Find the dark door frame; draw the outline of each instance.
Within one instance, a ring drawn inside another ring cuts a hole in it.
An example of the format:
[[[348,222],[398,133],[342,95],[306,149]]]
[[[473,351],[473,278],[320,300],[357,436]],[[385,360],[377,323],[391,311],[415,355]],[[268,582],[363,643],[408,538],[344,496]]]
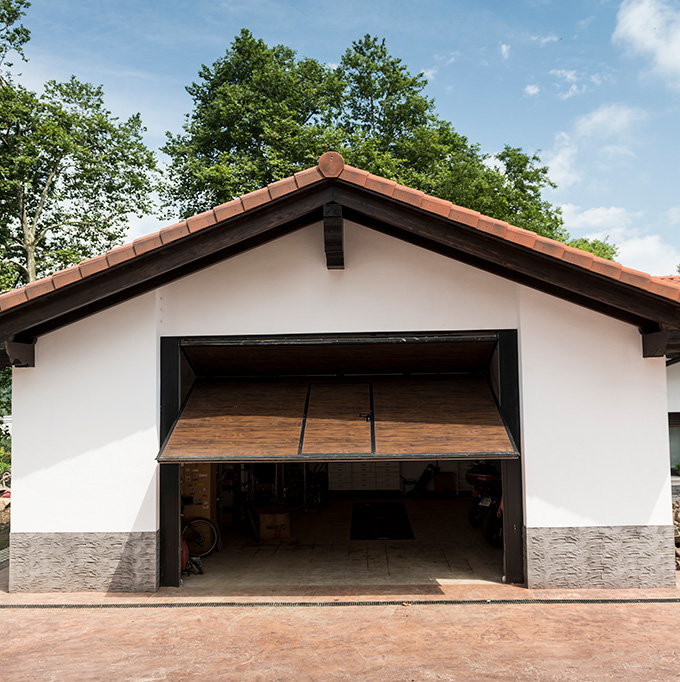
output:
[[[159,477],[160,486],[159,503],[160,533],[159,571],[161,586],[180,586],[181,577],[180,464],[161,463]],[[501,461],[503,492],[504,578],[506,583],[525,584],[525,563],[522,462],[521,458]],[[521,433],[518,342],[517,329],[484,332],[485,335],[496,334],[498,359],[498,401],[501,414],[520,454],[521,450]],[[189,337],[161,337],[160,342],[160,446],[167,439],[181,411],[182,403],[181,366],[182,346]],[[273,335],[265,337],[223,337],[225,345],[249,343],[272,346],[279,340],[283,343],[295,343],[299,337]],[[375,343],[375,334],[366,333],[366,343]],[[395,333],[394,336],[419,337],[417,333],[409,332],[404,334]],[[210,337],[210,344],[219,345],[219,337]],[[331,342],[340,335],[323,335]],[[456,336],[457,332],[438,332],[442,335]],[[471,332],[459,332],[460,336],[471,337]],[[201,340],[191,336],[191,342],[198,344]]]

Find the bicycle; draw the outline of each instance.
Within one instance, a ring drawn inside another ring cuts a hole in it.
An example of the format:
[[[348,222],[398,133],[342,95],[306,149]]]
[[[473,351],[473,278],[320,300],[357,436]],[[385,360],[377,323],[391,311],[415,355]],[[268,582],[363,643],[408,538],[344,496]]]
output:
[[[181,537],[186,543],[190,557],[203,557],[208,555],[216,548],[218,541],[218,531],[216,527],[210,520],[203,518],[196,518],[186,522],[182,514],[182,530]]]

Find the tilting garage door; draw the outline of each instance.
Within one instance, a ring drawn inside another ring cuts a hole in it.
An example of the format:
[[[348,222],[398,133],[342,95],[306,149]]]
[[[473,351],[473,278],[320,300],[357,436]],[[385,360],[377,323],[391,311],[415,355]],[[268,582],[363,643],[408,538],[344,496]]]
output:
[[[203,461],[315,461],[375,459],[513,458],[519,455],[503,422],[488,384],[480,374],[425,378],[379,377],[351,382],[307,380],[198,380],[158,459],[162,462]]]

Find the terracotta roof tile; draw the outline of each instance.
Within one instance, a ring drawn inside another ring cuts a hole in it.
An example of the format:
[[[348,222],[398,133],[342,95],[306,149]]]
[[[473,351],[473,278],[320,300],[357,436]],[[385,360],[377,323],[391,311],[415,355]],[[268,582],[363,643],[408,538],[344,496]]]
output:
[[[0,311],[9,309],[60,288],[144,254],[210,226],[224,221],[326,178],[338,178],[343,181],[418,207],[434,215],[447,218],[453,223],[459,223],[600,275],[675,301],[680,301],[680,275],[653,277],[535,234],[446,201],[347,165],[340,154],[331,151],[322,155],[317,166],[303,171],[197,215],[110,251],[22,288],[0,295]]]
[[[28,301],[28,299],[25,288],[21,288],[7,292],[0,297],[0,311],[4,311],[17,306]]]
[[[517,244],[529,248],[534,248],[537,244],[539,237],[537,234],[529,231],[516,228],[512,226],[508,225],[506,234],[506,238],[510,239]]]
[[[33,282],[26,285],[23,289],[26,291],[27,297],[30,300],[54,290],[55,287],[51,276]]]
[[[340,179],[356,185],[364,187],[370,174],[369,172],[349,166],[345,166],[339,177]]]
[[[58,289],[81,279],[82,279],[82,274],[78,265],[74,265],[66,269],[57,272],[52,275],[52,278],[55,289]]]
[[[191,217],[187,219],[186,223],[190,233],[193,233],[209,226],[214,225],[217,221],[214,211],[212,209]]]
[[[240,198],[238,198],[218,206],[213,209],[217,219],[220,222],[227,220],[243,212],[244,210],[243,205]]]
[[[501,238],[505,238],[508,228],[508,224],[503,221],[496,220],[489,217],[480,215],[476,225],[477,229]]]
[[[590,271],[609,277],[616,280],[619,280],[623,266],[618,263],[600,258],[594,258],[590,265]]]
[[[110,250],[106,254],[107,260],[110,267],[134,258],[135,252],[132,243],[128,243]]]
[[[671,282],[665,281],[667,279],[665,278],[652,278],[647,286],[647,290],[651,293],[678,301],[680,298],[680,286]],[[680,278],[678,278],[678,283],[680,283]]]
[[[330,151],[323,154],[318,161],[318,166],[319,170],[324,177],[338,177],[344,169],[344,158],[337,152]]]
[[[479,212],[470,210],[453,204],[449,214],[449,219],[466,225],[472,227],[477,227],[481,216]]]
[[[81,262],[78,266],[83,278],[87,277],[107,269],[109,268],[106,255],[101,255]]]
[[[245,211],[251,210],[269,202],[271,200],[268,188],[259,189],[242,196],[241,199]]]
[[[448,218],[452,209],[453,205],[450,201],[443,200],[429,195],[423,195],[420,208],[429,212]]]
[[[166,244],[186,236],[189,234],[189,228],[186,220],[182,222],[178,223],[161,229],[159,233],[162,243]]]
[[[394,189],[398,184],[394,181],[390,180],[371,174],[370,173],[366,179],[365,187],[370,190],[383,194],[387,196],[391,196]]]
[[[269,193],[272,200],[293,192],[298,188],[294,177],[289,177],[268,185]]]
[[[564,244],[560,242],[543,237],[537,235],[533,249],[535,250],[558,259],[562,258],[564,251]],[[518,230],[515,227],[513,231]]]
[[[409,204],[417,207],[421,206],[425,194],[421,191],[415,190],[405,186],[397,184],[393,189],[392,194],[392,198]]]
[[[646,290],[651,281],[651,276],[645,273],[627,268],[622,268],[619,280],[623,282]]]
[[[143,254],[156,249],[162,246],[162,241],[159,233],[153,233],[153,234],[134,240],[132,244],[135,251],[136,256],[139,256]]]
[[[294,176],[299,189],[319,181],[323,179],[323,177],[317,166],[309,169],[295,173]]]
[[[586,269],[590,269],[590,266],[595,256],[592,254],[573,247],[565,246],[562,256],[562,260]]]

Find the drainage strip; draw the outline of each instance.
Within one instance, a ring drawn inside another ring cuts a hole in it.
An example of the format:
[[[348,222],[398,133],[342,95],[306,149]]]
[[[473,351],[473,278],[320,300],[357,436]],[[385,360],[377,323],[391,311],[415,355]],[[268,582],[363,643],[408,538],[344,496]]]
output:
[[[680,598],[607,598],[579,599],[487,599],[465,600],[394,600],[380,601],[268,602],[187,602],[165,603],[115,603],[93,604],[0,604],[0,609],[38,609],[42,610],[61,609],[162,609],[185,608],[303,608],[326,607],[409,606],[449,606],[468,605],[472,606],[497,605],[608,604],[651,604],[680,603]]]

